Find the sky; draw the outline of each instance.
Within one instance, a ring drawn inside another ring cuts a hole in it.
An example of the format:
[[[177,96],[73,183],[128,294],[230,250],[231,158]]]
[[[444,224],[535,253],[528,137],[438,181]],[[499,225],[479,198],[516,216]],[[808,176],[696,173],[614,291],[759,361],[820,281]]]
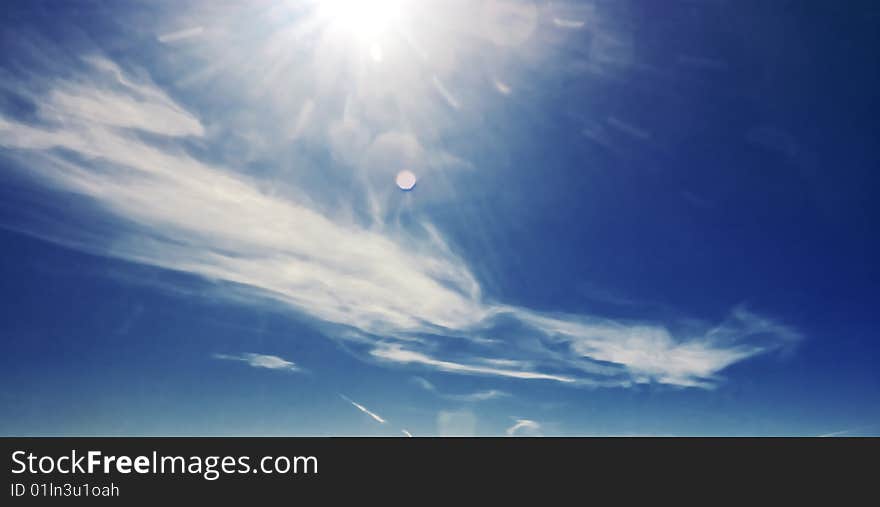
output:
[[[11,1],[3,10],[0,60],[0,435],[572,436],[705,435],[859,436],[880,434],[880,344],[877,337],[878,177],[879,8],[872,2],[644,1],[301,0],[146,2]]]

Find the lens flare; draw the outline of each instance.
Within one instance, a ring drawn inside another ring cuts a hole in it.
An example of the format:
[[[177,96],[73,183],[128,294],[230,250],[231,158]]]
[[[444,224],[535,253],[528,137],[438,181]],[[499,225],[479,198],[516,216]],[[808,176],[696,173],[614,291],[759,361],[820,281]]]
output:
[[[416,176],[412,172],[407,170],[403,170],[397,174],[395,181],[398,187],[402,190],[408,191],[412,189],[415,185],[417,181]]]

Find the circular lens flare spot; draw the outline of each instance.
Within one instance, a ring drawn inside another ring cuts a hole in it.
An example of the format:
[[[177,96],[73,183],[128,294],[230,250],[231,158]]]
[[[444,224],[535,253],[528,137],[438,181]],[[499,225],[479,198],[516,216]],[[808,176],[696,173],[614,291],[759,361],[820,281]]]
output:
[[[396,175],[395,181],[397,186],[401,189],[407,191],[411,190],[415,185],[417,181],[415,174],[408,170],[403,170]]]

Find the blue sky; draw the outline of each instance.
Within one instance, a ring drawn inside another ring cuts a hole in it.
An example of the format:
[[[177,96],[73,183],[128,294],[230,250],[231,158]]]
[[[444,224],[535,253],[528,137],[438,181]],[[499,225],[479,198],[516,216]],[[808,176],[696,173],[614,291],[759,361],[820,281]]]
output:
[[[5,10],[0,74],[0,217],[3,325],[0,343],[0,434],[26,435],[876,435],[880,430],[877,318],[876,168],[877,8],[866,2],[839,8],[820,2],[491,2],[388,0],[373,2],[258,1],[254,2],[14,2]],[[409,192],[394,183],[403,170],[418,178]]]

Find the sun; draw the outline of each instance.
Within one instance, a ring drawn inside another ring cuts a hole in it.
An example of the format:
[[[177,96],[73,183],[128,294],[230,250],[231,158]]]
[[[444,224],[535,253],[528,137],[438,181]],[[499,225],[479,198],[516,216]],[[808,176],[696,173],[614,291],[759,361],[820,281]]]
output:
[[[318,16],[335,29],[348,34],[370,45],[394,28],[400,19],[404,0],[321,0],[318,5]]]

